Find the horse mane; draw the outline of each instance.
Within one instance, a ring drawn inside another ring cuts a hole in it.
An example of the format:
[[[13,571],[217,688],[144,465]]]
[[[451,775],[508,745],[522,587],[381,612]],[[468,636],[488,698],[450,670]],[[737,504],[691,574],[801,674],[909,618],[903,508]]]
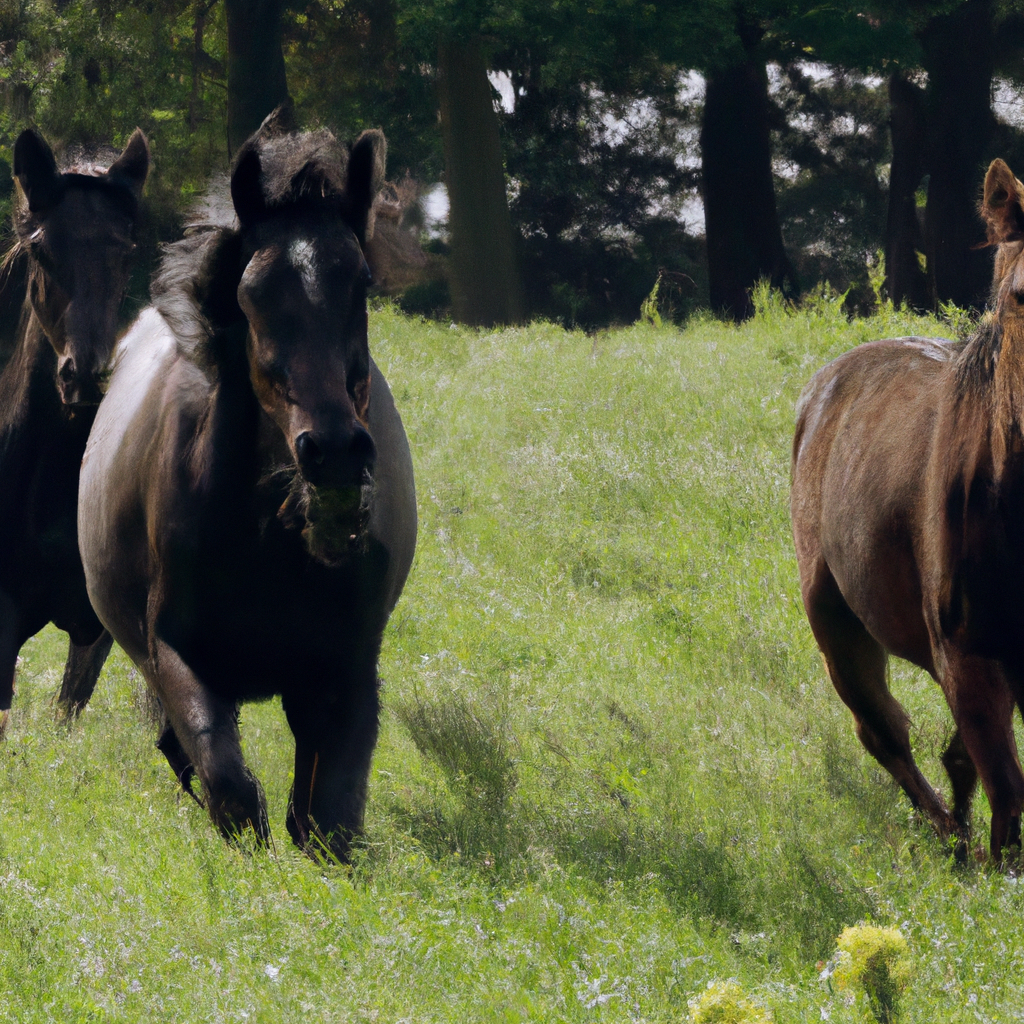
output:
[[[268,209],[278,209],[340,198],[345,193],[345,173],[348,161],[348,152],[329,130],[322,129],[310,132],[273,135],[258,140],[263,198]]]
[[[244,267],[242,261],[242,233],[231,202],[229,178],[219,175],[192,207],[182,240],[165,246],[163,258],[151,282],[152,302],[174,331],[181,353],[207,370],[220,363],[222,343],[244,319],[235,295]],[[348,153],[331,132],[324,130],[261,135],[254,140],[260,159],[260,186],[265,206],[273,212],[304,211],[334,212],[344,195]]]
[[[999,318],[986,317],[971,336],[961,342],[953,361],[953,374],[956,394],[959,399],[973,395],[980,395],[992,389],[1003,341],[1003,328]]]

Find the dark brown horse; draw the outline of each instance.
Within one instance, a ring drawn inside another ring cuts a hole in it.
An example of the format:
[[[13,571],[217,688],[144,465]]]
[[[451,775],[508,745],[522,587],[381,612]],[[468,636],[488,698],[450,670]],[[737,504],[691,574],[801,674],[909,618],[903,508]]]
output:
[[[378,728],[378,656],[385,625],[404,585],[415,548],[416,507],[410,450],[386,381],[369,357],[364,242],[372,202],[383,173],[384,136],[366,131],[348,153],[328,132],[300,134],[282,129],[273,115],[240,150],[229,186],[238,226],[213,227],[172,246],[154,285],[155,301],[125,336],[83,463],[79,527],[89,592],[99,617],[142,671],[163,709],[166,723],[158,743],[187,792],[198,775],[203,803],[225,836],[251,828],[262,841],[269,835],[262,790],[243,762],[238,725],[238,703],[280,694],[295,741],[295,771],[286,825],[295,843],[311,852],[325,847],[343,859],[362,824],[369,770]]]
[[[23,643],[51,620],[71,637],[61,702],[66,712],[74,713],[87,701],[112,642],[89,605],[77,541],[77,496],[80,464],[100,396],[100,378],[114,345],[118,311],[128,280],[139,201],[150,157],[144,136],[137,130],[121,156],[105,171],[87,168],[61,173],[46,142],[32,130],[21,133],[14,148],[14,174],[20,190],[14,220],[17,239],[9,259],[26,257],[28,286],[15,351],[0,377],[0,733],[6,724],[12,700],[16,657]]]
[[[885,766],[943,837],[956,835],[960,854],[965,854],[972,796],[979,774],[991,807],[990,853],[997,860],[1003,847],[1020,845],[1024,782],[1013,732],[1012,710],[1024,700],[1024,187],[999,159],[986,175],[982,211],[996,252],[992,311],[977,333],[963,345],[914,337],[860,345],[818,372],[801,394],[793,453],[792,519],[805,608],[832,681],[853,714],[863,745]],[[895,654],[925,669],[941,684],[957,728],[942,759],[952,783],[952,812],[919,771],[910,752],[907,714],[889,692],[886,677],[887,654]]]

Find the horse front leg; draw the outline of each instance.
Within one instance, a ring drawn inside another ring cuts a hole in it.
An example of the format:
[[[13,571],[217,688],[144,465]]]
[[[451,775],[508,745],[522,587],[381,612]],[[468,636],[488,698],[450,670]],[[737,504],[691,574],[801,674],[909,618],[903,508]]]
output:
[[[61,690],[57,700],[58,716],[65,721],[70,722],[78,717],[91,698],[98,678],[112,647],[113,637],[104,629],[98,639],[90,644],[77,644],[70,639]]]
[[[362,832],[370,767],[379,729],[379,705],[375,669],[369,682],[365,680],[356,693],[349,691],[343,700],[333,704],[310,694],[290,695],[284,702],[284,709],[296,743],[294,779],[287,816],[287,828],[295,844],[312,856],[327,850],[343,862],[349,861],[352,840]]]
[[[173,648],[161,641],[157,641],[151,658],[145,667],[146,676],[160,700],[166,720],[159,744],[185,790],[191,793],[191,771],[199,779],[203,793],[203,801],[213,822],[227,839],[233,840],[246,830],[251,830],[262,845],[270,840],[264,794],[258,781],[245,764],[241,749],[238,725],[237,705],[214,694],[201,682]]]
[[[1024,777],[1019,760],[1012,719],[1015,698],[1006,674],[996,661],[947,651],[942,681],[964,747],[976,767],[991,807],[990,852],[993,861],[1000,862],[1005,846],[1019,847],[1021,842],[1021,813],[1024,806]]]
[[[958,728],[954,733],[941,759],[951,782],[953,799],[952,813],[957,825],[960,837],[956,847],[956,858],[961,861],[966,860],[970,838],[970,822],[972,801],[978,778],[977,770]]]

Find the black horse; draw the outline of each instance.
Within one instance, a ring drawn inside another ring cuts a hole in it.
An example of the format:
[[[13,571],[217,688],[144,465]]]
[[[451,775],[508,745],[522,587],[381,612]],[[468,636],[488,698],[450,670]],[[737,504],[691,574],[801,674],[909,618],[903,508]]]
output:
[[[384,137],[365,131],[348,152],[327,132],[288,132],[272,115],[239,152],[229,185],[237,224],[196,232],[171,248],[154,282],[154,303],[126,334],[83,463],[78,529],[90,595],[99,617],[144,674],[165,715],[159,745],[188,793],[196,775],[211,818],[228,838],[250,827],[261,841],[269,837],[263,791],[242,760],[238,724],[238,703],[280,694],[295,741],[295,772],[286,824],[295,843],[309,852],[326,849],[343,859],[362,824],[369,770],[378,729],[378,657],[383,631],[412,564],[416,533],[415,491],[409,447],[387,383],[369,356],[364,242],[372,203],[383,172]]]
[[[17,654],[24,642],[51,620],[71,636],[61,704],[66,713],[74,714],[88,699],[112,643],[89,604],[78,548],[76,518],[80,464],[101,393],[100,378],[114,345],[118,311],[128,280],[141,192],[148,172],[149,154],[145,137],[137,129],[121,156],[105,171],[89,166],[60,173],[47,142],[29,129],[15,141],[14,174],[20,189],[14,217],[16,241],[7,261],[27,257],[27,290],[15,349],[0,378],[0,734],[6,725],[12,701]]]

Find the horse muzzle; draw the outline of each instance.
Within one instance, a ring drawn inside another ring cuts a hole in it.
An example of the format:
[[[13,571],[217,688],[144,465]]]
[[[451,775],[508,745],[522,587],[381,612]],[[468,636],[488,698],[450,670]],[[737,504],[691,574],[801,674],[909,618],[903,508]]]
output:
[[[70,407],[86,407],[98,405],[103,396],[100,377],[98,374],[87,374],[78,372],[73,357],[65,356],[58,360],[57,387],[63,404]]]
[[[360,490],[372,477],[376,459],[376,447],[370,435],[360,424],[352,430],[338,438],[308,430],[301,431],[294,440],[295,457],[300,474],[307,483],[319,491],[332,492],[351,492]]]

